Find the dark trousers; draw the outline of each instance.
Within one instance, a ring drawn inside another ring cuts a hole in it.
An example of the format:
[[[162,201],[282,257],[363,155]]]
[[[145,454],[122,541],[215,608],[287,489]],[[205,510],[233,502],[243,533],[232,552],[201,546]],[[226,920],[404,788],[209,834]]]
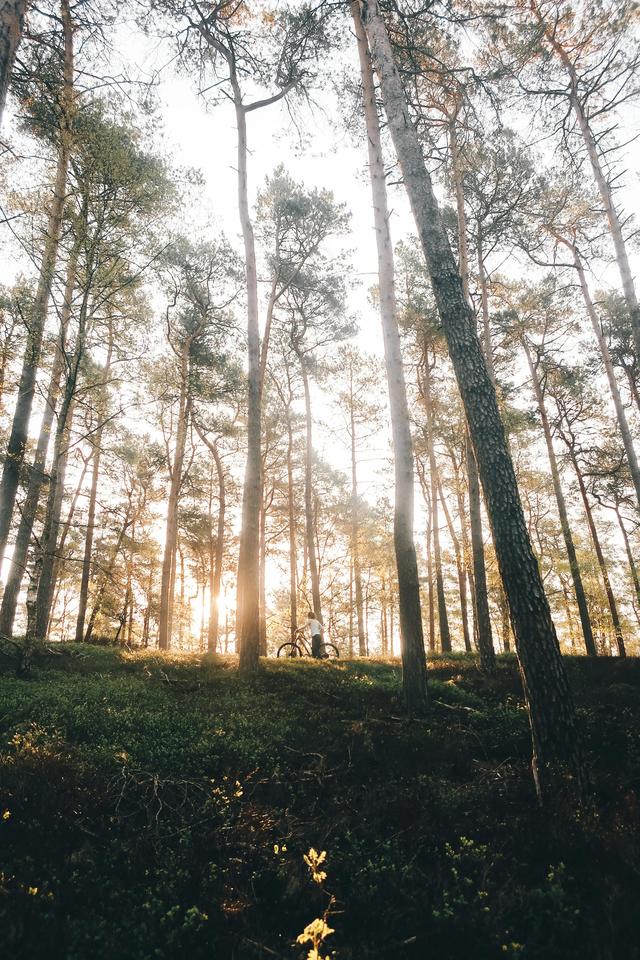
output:
[[[312,635],[311,641],[312,649],[312,656],[316,658],[320,658],[322,650],[322,640],[321,635]]]

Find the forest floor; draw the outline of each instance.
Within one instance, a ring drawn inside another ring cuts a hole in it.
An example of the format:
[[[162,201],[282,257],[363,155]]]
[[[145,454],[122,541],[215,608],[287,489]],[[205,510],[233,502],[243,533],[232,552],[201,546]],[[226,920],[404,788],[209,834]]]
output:
[[[581,816],[561,797],[540,812],[532,788],[529,735],[515,660],[501,657],[495,678],[484,677],[470,657],[454,656],[430,661],[431,712],[425,721],[403,718],[398,695],[401,668],[396,661],[268,662],[255,681],[240,679],[231,659],[166,656],[95,647],[66,647],[44,655],[33,680],[17,680],[7,659],[0,666],[0,914],[3,954],[13,960],[94,960],[306,958],[311,945],[295,942],[308,923],[324,915],[333,931],[317,954],[344,960],[383,958],[578,960],[640,957],[640,661],[568,659],[587,754],[592,766],[597,812]],[[324,883],[314,883],[303,857],[311,848],[326,852]]]

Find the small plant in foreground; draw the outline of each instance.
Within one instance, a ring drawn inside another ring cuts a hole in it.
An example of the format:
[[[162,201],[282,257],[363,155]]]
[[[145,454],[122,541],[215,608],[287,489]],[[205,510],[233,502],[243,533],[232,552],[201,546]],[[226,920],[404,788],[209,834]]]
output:
[[[311,944],[306,960],[330,960],[329,954],[321,955],[324,940],[335,931],[328,925],[327,920],[335,900],[334,896],[327,893],[329,900],[321,918],[317,918],[307,925],[303,931],[297,938],[296,942],[300,944]],[[308,853],[304,855],[304,860],[309,869],[313,882],[319,885],[324,890],[324,883],[327,877],[327,873],[322,867],[326,860],[326,851],[317,852],[314,848],[310,848]]]

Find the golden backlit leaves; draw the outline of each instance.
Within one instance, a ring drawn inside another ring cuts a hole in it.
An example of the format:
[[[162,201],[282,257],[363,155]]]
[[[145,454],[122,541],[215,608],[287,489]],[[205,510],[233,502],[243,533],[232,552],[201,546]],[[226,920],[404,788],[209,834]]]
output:
[[[316,918],[304,928],[303,932],[298,936],[296,942],[300,944],[310,943],[311,947],[307,955],[307,960],[330,960],[329,954],[322,955],[320,951],[325,939],[334,932],[333,928],[329,927],[327,923],[327,917],[330,909],[334,902],[334,898],[332,895],[322,918]],[[313,881],[322,886],[328,875],[321,868],[327,857],[326,851],[317,852],[312,846],[304,856],[304,860],[310,871]]]
[[[307,955],[307,960],[329,960],[328,955],[322,956],[319,951],[324,939],[335,931],[327,925],[324,919],[317,918],[306,926],[302,934],[297,937],[297,942],[301,944],[310,942],[312,945]]]
[[[320,869],[321,865],[326,861],[326,850],[319,853],[313,848],[310,848],[307,854],[304,855],[304,860],[310,870],[313,881],[319,884],[323,883],[327,876],[326,872]]]
[[[260,21],[264,27],[272,28],[277,22],[277,12],[272,6],[258,2],[248,3],[243,0],[229,0],[229,2],[213,3],[207,5],[208,12],[215,13],[215,18],[229,26],[245,26],[251,22]]]

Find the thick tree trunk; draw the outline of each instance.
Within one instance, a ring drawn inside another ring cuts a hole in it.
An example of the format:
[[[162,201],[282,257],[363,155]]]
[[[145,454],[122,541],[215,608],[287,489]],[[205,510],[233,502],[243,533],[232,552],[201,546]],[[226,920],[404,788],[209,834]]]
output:
[[[62,0],[61,8],[64,34],[63,104],[55,182],[48,218],[43,255],[37,289],[30,313],[28,334],[11,431],[7,445],[0,489],[0,561],[5,552],[26,445],[37,374],[41,356],[44,331],[57,261],[66,193],[66,186],[72,139],[73,87],[74,76],[73,55],[73,33],[68,0]]]
[[[237,587],[236,633],[240,669],[249,672],[257,671],[259,663],[260,628],[259,613],[259,561],[261,480],[261,431],[260,344],[258,302],[257,271],[254,234],[249,211],[247,183],[247,149],[246,116],[235,74],[232,78],[238,133],[238,205],[244,243],[247,301],[248,387],[247,418],[247,456],[244,482]]]
[[[542,424],[558,512],[576,598],[586,652],[590,656],[596,656],[597,652],[579,565],[569,522],[566,505],[560,479],[559,471],[541,385],[538,376],[537,366],[533,359],[530,346],[524,336],[522,342],[531,378],[532,385]]]
[[[79,245],[75,245],[68,262],[63,302],[61,312],[59,341],[54,358],[43,417],[25,499],[21,509],[20,520],[0,612],[0,635],[12,636],[17,603],[27,563],[28,551],[41,493],[46,477],[46,462],[55,410],[60,391],[64,362],[66,341],[77,269]]]
[[[614,630],[614,634],[619,656],[626,657],[626,649],[616,600],[611,585],[606,562],[593,516],[593,513],[584,481],[575,453],[570,448],[569,453],[577,480],[586,515],[592,541],[598,564],[600,570]]]
[[[489,671],[495,670],[495,656],[488,600],[488,593],[482,524],[480,488],[475,457],[467,430],[466,439],[471,541],[474,571],[476,614],[475,621],[478,633],[478,647],[483,669]],[[452,117],[449,126],[449,140],[456,202],[458,229],[459,263],[463,294],[469,308],[473,310],[469,286],[469,261],[463,186],[457,138],[457,117]],[[486,285],[484,281],[484,264],[480,278],[483,306],[483,319],[485,338],[485,358],[490,379],[495,389],[495,375],[493,369]]]
[[[1,126],[6,100],[16,53],[22,37],[25,15],[29,0],[1,0],[0,5],[0,128]]]
[[[438,309],[460,391],[483,486],[499,567],[509,604],[533,738],[533,769],[538,795],[542,797],[547,776],[552,776],[555,760],[568,761],[583,789],[584,776],[576,726],[575,708],[537,561],[528,535],[514,471],[495,395],[470,310],[464,297],[460,276],[447,237],[395,63],[392,48],[376,0],[365,5],[365,24],[390,129],[428,267]]]
[[[389,228],[389,214],[380,133],[372,68],[360,14],[361,4],[355,0],[351,6],[357,40],[361,72],[375,228],[378,255],[379,299],[383,333],[393,439],[395,480],[394,541],[398,579],[399,606],[403,671],[403,694],[408,713],[422,713],[427,705],[427,678],[417,562],[413,533],[414,468],[412,443],[396,308],[393,253]]]
[[[101,423],[94,435],[92,444],[94,452],[92,472],[85,537],[79,598],[79,604],[75,632],[75,642],[80,644],[84,639],[84,631],[93,553],[98,488],[100,473],[104,424]],[[107,384],[110,373],[113,349],[113,324],[110,317],[108,326],[109,336],[107,355],[104,370],[104,379]]]
[[[322,623],[320,586],[315,535],[315,522],[313,506],[313,453],[311,401],[308,375],[303,355],[299,357],[304,390],[306,427],[305,464],[305,525],[307,549],[309,562],[309,573],[312,591],[312,603],[316,618]]]

